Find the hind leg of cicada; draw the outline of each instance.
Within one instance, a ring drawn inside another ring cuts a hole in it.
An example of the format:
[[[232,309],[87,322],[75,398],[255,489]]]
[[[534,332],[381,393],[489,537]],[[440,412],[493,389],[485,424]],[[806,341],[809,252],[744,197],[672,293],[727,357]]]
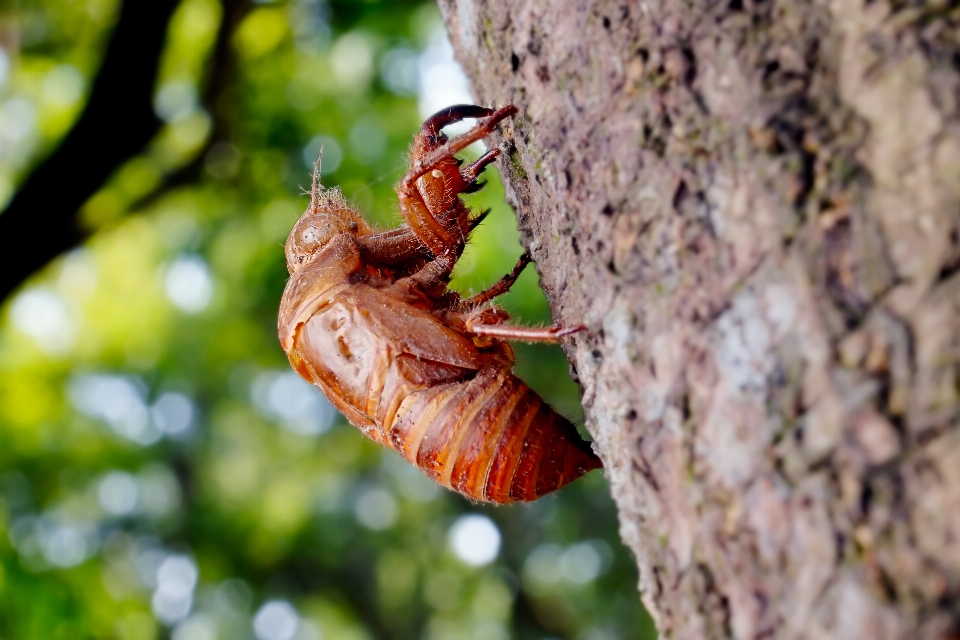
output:
[[[515,340],[525,342],[554,343],[558,342],[564,337],[586,330],[586,326],[578,325],[571,327],[563,327],[555,325],[550,327],[527,327],[507,325],[500,322],[490,323],[485,322],[491,317],[482,314],[478,314],[467,318],[464,323],[467,331],[476,335],[493,337],[510,340]]]
[[[467,331],[479,336],[486,336],[530,342],[541,342],[552,343],[559,342],[561,338],[586,329],[583,325],[568,327],[555,326],[538,328],[534,327],[521,327],[504,324],[507,314],[501,310],[479,310],[480,306],[509,291],[531,260],[530,255],[524,252],[519,259],[513,270],[488,289],[461,302],[456,308],[462,319]]]

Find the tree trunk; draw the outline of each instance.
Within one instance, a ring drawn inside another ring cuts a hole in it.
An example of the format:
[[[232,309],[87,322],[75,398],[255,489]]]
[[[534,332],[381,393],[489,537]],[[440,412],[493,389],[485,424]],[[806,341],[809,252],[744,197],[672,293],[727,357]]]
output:
[[[557,322],[589,326],[566,350],[583,390],[584,409],[619,507],[622,537],[637,556],[641,597],[664,636],[674,638],[944,638],[960,634],[960,190],[960,11],[955,0],[928,3],[849,0],[616,1],[560,0],[536,2],[440,0],[454,47],[481,104],[516,104],[522,113],[503,128],[501,173]]]

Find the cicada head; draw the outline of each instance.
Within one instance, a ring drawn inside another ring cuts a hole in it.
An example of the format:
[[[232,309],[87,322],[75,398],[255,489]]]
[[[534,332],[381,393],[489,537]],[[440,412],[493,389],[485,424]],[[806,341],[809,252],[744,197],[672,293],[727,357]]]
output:
[[[293,274],[314,255],[323,249],[334,236],[343,233],[359,236],[371,233],[370,227],[358,212],[352,209],[336,189],[331,189],[313,193],[310,207],[303,213],[289,234],[285,247],[286,259],[289,273]]]

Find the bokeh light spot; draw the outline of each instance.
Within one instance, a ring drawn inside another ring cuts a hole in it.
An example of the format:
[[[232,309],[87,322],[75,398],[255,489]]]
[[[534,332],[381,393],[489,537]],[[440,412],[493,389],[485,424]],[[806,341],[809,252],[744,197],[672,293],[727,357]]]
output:
[[[171,640],[217,640],[217,628],[215,620],[208,615],[200,614],[194,614],[181,622],[174,628],[170,636]]]
[[[406,47],[396,47],[388,51],[380,60],[380,68],[381,78],[385,86],[392,92],[401,96],[409,96],[416,95],[419,87],[418,53]]]
[[[228,578],[219,584],[216,588],[214,595],[216,606],[220,609],[228,612],[232,614],[244,614],[248,611],[252,598],[252,592],[250,587],[244,580],[237,578]]]
[[[257,58],[263,56],[272,51],[280,44],[289,31],[286,19],[281,9],[272,7],[264,7],[252,11],[243,21],[235,34],[235,45],[237,50],[247,58]]]
[[[12,98],[0,104],[0,140],[6,139],[12,142],[21,142],[36,132],[36,109],[31,102],[23,98]]]
[[[299,623],[299,617],[292,605],[285,601],[279,600],[273,600],[266,603],[258,610],[253,619],[253,627],[258,640],[292,640],[296,634]]]
[[[72,251],[65,256],[61,265],[60,273],[57,279],[57,288],[64,296],[79,300],[87,300],[96,288],[98,276],[96,267],[89,249],[79,248]]]
[[[392,527],[396,522],[398,514],[398,505],[391,493],[379,488],[371,488],[361,493],[357,499],[355,506],[355,515],[359,523],[370,530],[379,531]]]
[[[209,268],[206,262],[198,256],[186,254],[177,258],[168,268],[164,282],[166,294],[173,304],[187,313],[198,313],[207,307],[211,299],[213,291],[213,283]]]
[[[564,552],[560,562],[560,568],[565,578],[574,583],[583,584],[593,581],[600,573],[602,565],[602,558],[596,549],[588,542],[573,544]]]
[[[0,89],[2,89],[6,83],[9,76],[10,64],[10,58],[4,49],[0,48]]]
[[[381,158],[386,148],[387,142],[386,136],[382,129],[375,120],[368,118],[359,121],[350,131],[349,140],[349,149],[365,164],[371,164]]]
[[[289,25],[295,36],[295,43],[298,50],[308,54],[320,52],[328,45],[332,34],[332,30],[329,21],[331,14],[331,9],[327,3],[316,0],[300,0],[288,3],[287,19]]]
[[[136,481],[130,474],[120,471],[109,472],[100,482],[97,491],[98,500],[101,506],[108,514],[116,516],[125,516],[134,512],[137,506],[139,498],[139,491]]]
[[[455,521],[449,532],[449,543],[452,550],[457,557],[466,564],[473,566],[481,566],[492,562],[498,554],[501,542],[501,535],[495,523],[486,516],[475,514],[469,514],[461,517]]]
[[[492,620],[486,620],[476,625],[469,637],[473,640],[510,640],[510,635],[502,623]]]
[[[45,76],[41,88],[41,101],[56,108],[68,108],[74,105],[83,97],[86,81],[82,73],[75,66],[68,64],[61,64],[50,70]]]
[[[42,523],[40,543],[44,558],[51,564],[58,567],[66,568],[74,566],[82,562],[93,551],[80,527],[70,523],[62,523],[46,521]]]
[[[315,436],[326,432],[333,424],[338,414],[322,394],[296,373],[288,370],[263,372],[254,379],[251,390],[251,394],[254,405],[267,418],[279,421],[282,426],[291,432],[307,436]]]
[[[172,471],[164,464],[155,464],[149,466],[138,475],[138,485],[140,493],[140,501],[144,514],[152,518],[163,518],[173,513],[180,507],[181,495],[180,485]]]
[[[106,423],[115,433],[144,446],[155,443],[161,436],[160,431],[150,422],[147,407],[144,401],[144,392],[138,379],[124,376],[105,374],[82,374],[73,377],[68,384],[68,395],[75,408],[82,413]]]
[[[563,551],[559,545],[548,543],[537,546],[528,556],[524,564],[524,575],[537,583],[547,585],[555,583],[560,578],[559,567],[559,561]]]
[[[420,56],[418,63],[419,79],[418,106],[421,117],[426,118],[443,108],[456,104],[474,104],[469,88],[469,83],[462,69],[454,58],[453,50],[442,24],[438,24],[431,32],[429,44]],[[452,133],[460,133],[467,130],[471,125],[472,121],[449,126],[447,130]]]
[[[167,392],[159,396],[150,409],[151,418],[158,429],[167,435],[178,436],[188,432],[193,425],[196,411],[194,404],[190,398],[183,393],[175,392]]]
[[[366,34],[354,31],[345,34],[336,41],[331,52],[331,63],[335,77],[343,88],[358,91],[365,90],[373,76],[374,68],[373,64],[374,60],[373,46]]]
[[[34,288],[26,291],[17,296],[13,303],[11,311],[13,323],[21,332],[34,338],[41,350],[52,355],[65,354],[73,344],[76,328],[69,312],[62,298],[54,292],[44,288]]]
[[[171,81],[162,85],[154,97],[154,109],[158,116],[166,122],[173,123],[180,122],[192,114],[197,107],[197,92],[193,84],[185,81]]]
[[[181,555],[171,555],[164,559],[157,570],[156,579],[157,586],[152,598],[151,603],[154,613],[159,620],[167,624],[172,624],[184,618],[190,611],[193,601],[193,591],[196,585],[198,577],[198,570],[193,560],[187,556]]]

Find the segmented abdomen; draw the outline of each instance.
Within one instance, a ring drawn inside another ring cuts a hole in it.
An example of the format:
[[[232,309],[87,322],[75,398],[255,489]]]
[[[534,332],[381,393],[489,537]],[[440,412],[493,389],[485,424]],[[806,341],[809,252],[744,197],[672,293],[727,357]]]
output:
[[[510,372],[506,365],[494,365],[482,370],[473,379],[419,390],[405,396],[391,424],[383,425],[390,442],[397,451],[440,483],[474,499],[502,503],[533,500],[559,488],[602,465],[571,424],[542,401],[541,397]]]
[[[539,395],[511,373],[512,356],[506,344],[498,351],[478,351],[471,342],[439,324],[433,317],[414,308],[403,309],[421,342],[405,344],[396,332],[392,336],[390,322],[399,322],[385,305],[392,302],[379,292],[357,285],[334,296],[296,330],[288,356],[296,371],[319,387],[350,421],[374,440],[392,447],[436,481],[474,499],[502,503],[533,500],[565,485],[602,464],[572,425],[542,401]]]

